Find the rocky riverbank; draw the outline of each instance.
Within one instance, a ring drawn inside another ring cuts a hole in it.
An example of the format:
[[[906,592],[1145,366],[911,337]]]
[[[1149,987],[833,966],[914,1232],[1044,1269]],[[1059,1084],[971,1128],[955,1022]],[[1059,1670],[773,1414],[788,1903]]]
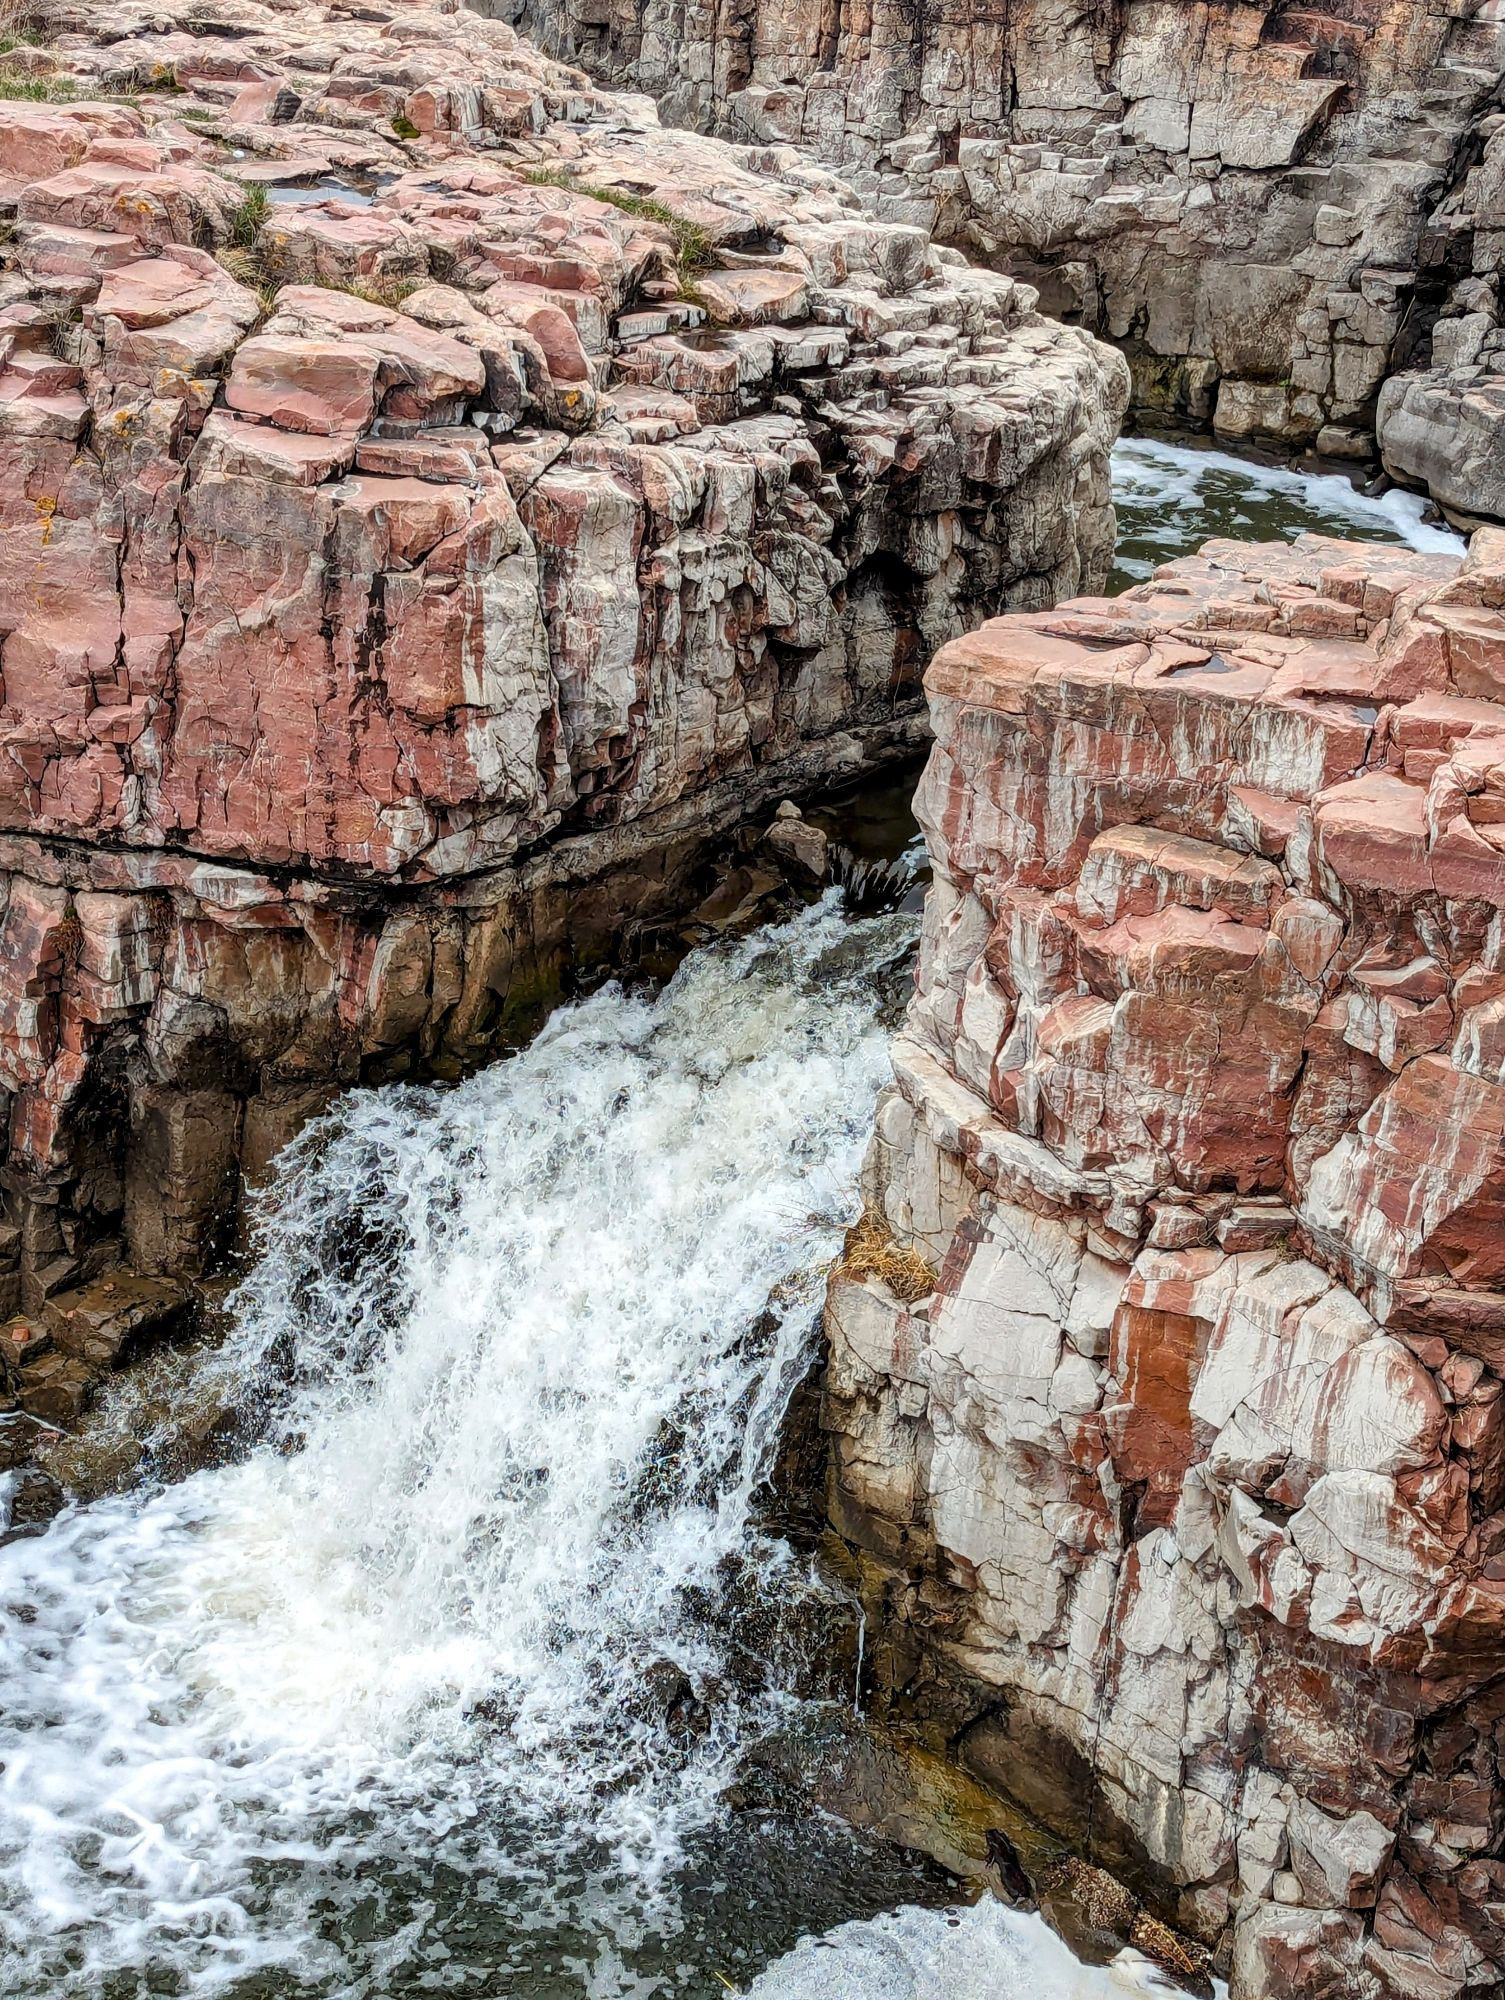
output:
[[[1048,309],[1119,342],[1131,360],[1140,407],[1214,428],[1222,437],[1373,459],[1463,516],[1505,516],[1505,369],[1499,291],[1505,17],[1493,0],[1433,8],[1421,0],[1335,0],[1331,6],[1174,4],[1152,0],[1088,9],[1024,0],[1000,10],[886,3],[862,10],[758,0],[732,14],[711,5],[617,0],[522,0],[514,15],[606,77],[655,93],[670,119],[757,140],[799,140],[848,175],[876,214],[915,223],[1040,286]]]
[[[0,59],[0,670],[0,1075],[7,1114],[0,1303],[23,1314],[7,1363],[51,1337],[49,1410],[87,1392],[89,1369],[130,1339],[110,1275],[123,1260],[171,1313],[232,1228],[238,1188],[338,1085],[426,1065],[453,1074],[489,1051],[569,951],[608,951],[625,921],[684,906],[704,843],[776,799],[862,770],[916,741],[919,673],[935,647],[1002,606],[1040,607],[1105,575],[1113,538],[1106,458],[1128,387],[1121,362],[1087,335],[1042,320],[1029,287],[971,268],[912,223],[872,217],[843,182],[788,145],[737,146],[662,130],[645,99],[613,97],[476,14],[420,5],[280,7],[235,0],[216,8],[51,6]]]
[[[1505,1625],[1505,1399],[1502,1395],[1505,961],[1505,537],[1484,533],[1463,560],[1305,537],[1293,547],[1214,542],[1123,596],[1003,619],[944,649],[927,677],[937,740],[917,802],[934,865],[918,985],[865,1171],[866,1217],[831,1285],[826,1420],[834,1441],[831,1517],[862,1556],[884,1639],[877,1669],[885,1706],[951,1744],[963,1763],[1231,1956],[1234,2000],[1340,1993],[1369,2000],[1498,1991],[1504,1963],[1505,1798],[1497,1741]]]

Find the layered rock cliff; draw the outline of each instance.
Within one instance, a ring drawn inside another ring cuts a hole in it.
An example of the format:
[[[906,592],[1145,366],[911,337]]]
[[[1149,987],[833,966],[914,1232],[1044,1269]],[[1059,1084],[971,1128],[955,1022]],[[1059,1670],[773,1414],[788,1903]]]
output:
[[[927,677],[937,741],[918,798],[934,868],[917,986],[864,1174],[867,1216],[830,1288],[826,1422],[834,1437],[831,1518],[861,1555],[879,1626],[878,1694],[1063,1836],[1159,1897],[1163,1912],[1231,1954],[1233,2000],[1497,1994],[1505,1971],[1505,954],[1505,536],[1482,532],[1463,561],[1306,537],[1293,548],[1215,542],[1122,597],[1005,618],[943,649]]]
[[[1143,0],[1082,7],[1041,0],[952,8],[906,0],[814,7],[759,0],[732,10],[688,0],[524,0],[519,16],[606,77],[630,77],[678,121],[761,140],[799,140],[848,173],[877,215],[914,222],[1041,286],[1047,308],[1121,342],[1132,360],[1139,404],[1247,437],[1364,459],[1380,441],[1389,470],[1466,515],[1505,515],[1505,461],[1498,441],[1505,386],[1499,288],[1505,18],[1495,0],[1338,0],[1319,6]]]
[[[475,14],[406,5],[50,8],[44,40],[0,57],[0,836],[0,1064],[6,1139],[0,1304],[41,1311],[66,1339],[74,1292],[124,1257],[139,1273],[193,1273],[222,1240],[238,1186],[338,1084],[422,1062],[451,1071],[485,1053],[561,943],[602,942],[679,895],[696,844],[770,798],[857,770],[915,737],[919,671],[935,646],[1002,605],[1041,606],[1102,576],[1113,541],[1105,459],[1127,391],[1117,357],[1036,315],[1028,288],[967,267],[913,224],[870,217],[843,183],[786,146],[737,147],[660,130],[647,102],[609,97]]]

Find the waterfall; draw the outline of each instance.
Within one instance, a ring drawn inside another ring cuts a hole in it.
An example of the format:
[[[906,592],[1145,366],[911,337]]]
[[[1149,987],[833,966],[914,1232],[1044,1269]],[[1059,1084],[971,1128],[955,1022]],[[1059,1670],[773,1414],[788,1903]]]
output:
[[[913,947],[912,917],[844,918],[834,895],[785,926],[694,955],[657,998],[608,988],[558,1013],[528,1049],[451,1089],[394,1086],[350,1094],[284,1156],[235,1305],[236,1332],[211,1365],[257,1404],[259,1439],[239,1463],[65,1513],[44,1536],[0,1550],[0,1906],[11,1995],[444,1992],[457,1947],[426,1915],[456,1873],[471,1912],[503,1899],[523,1932],[566,1894],[593,1907],[575,1985],[518,1984],[517,1993],[658,1991],[614,1980],[606,1936],[666,1883],[686,1842],[709,1824],[747,1741],[780,1713],[779,1628],[809,1566],[759,1528],[755,1510],[789,1391],[806,1362],[825,1269],[853,1212],[856,1169],[886,1064],[879,977]]]

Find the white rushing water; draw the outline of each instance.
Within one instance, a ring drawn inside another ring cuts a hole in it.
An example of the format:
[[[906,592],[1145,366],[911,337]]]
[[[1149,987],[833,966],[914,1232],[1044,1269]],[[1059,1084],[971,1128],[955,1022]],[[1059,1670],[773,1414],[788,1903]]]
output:
[[[1420,551],[1463,552],[1464,540],[1449,528],[1423,519],[1429,503],[1422,496],[1396,488],[1377,496],[1364,495],[1340,474],[1309,474],[1238,458],[1226,453],[1147,438],[1121,439],[1112,455],[1113,490],[1119,525],[1116,573],[1119,587],[1148,578],[1157,563],[1193,551],[1213,535],[1253,540],[1289,539],[1304,531],[1405,545]]]
[[[1107,1967],[1088,1967],[1079,1962],[1038,1916],[1018,1913],[995,1901],[986,1900],[964,1909],[903,1909],[871,1920],[843,1925],[822,1937],[804,1940],[748,1987],[746,2000],[1124,2000],[1125,1994],[1170,1996],[1177,1989],[1149,1959],[1127,1948]]]
[[[693,956],[656,1000],[608,989],[557,1014],[527,1050],[449,1091],[394,1087],[351,1094],[286,1156],[223,1369],[270,1385],[271,1431],[241,1463],[67,1513],[44,1536],[0,1550],[0,1907],[8,1995],[299,1992],[386,1994],[385,1971],[423,1944],[423,1920],[354,1958],[316,1919],[318,1898],[416,1857],[534,1880],[592,1850],[642,1898],[713,1809],[742,1744],[779,1700],[746,1672],[729,1606],[750,1569],[763,1604],[797,1591],[801,1567],[749,1523],[789,1389],[806,1353],[824,1269],[853,1210],[856,1169],[887,1062],[877,970],[909,949],[911,918],[848,922],[830,898],[787,926]],[[548,1993],[657,1991],[615,1977],[609,1953]],[[109,1982],[127,1967],[164,1976],[162,1985]]]

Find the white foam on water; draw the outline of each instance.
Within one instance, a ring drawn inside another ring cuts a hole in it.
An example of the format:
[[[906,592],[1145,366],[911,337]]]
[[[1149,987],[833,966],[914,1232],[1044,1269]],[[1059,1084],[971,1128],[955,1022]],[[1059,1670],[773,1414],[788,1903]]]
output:
[[[1121,540],[1128,545],[1118,556],[1118,568],[1135,580],[1150,575],[1155,561],[1191,551],[1212,535],[1229,534],[1251,539],[1291,538],[1306,531],[1402,544],[1420,552],[1462,553],[1465,543],[1454,531],[1422,519],[1428,505],[1424,497],[1395,487],[1377,498],[1363,495],[1341,474],[1310,474],[1259,464],[1220,451],[1196,449],[1149,438],[1121,439],[1112,453],[1112,479]]]
[[[821,1938],[805,1939],[746,1988],[745,2000],[1124,2000],[1124,1994],[1169,1996],[1178,1989],[1138,1952],[1126,1951],[1108,1967],[1085,1967],[1037,1915],[1021,1914],[990,1898],[969,1908],[947,1910],[906,1908],[872,1920],[841,1925]]]
[[[329,1993],[383,1992],[381,1968],[417,1944],[400,1932],[366,1957],[359,1982],[310,1913],[319,1882],[408,1855],[469,1857],[491,1878],[590,1845],[647,1890],[712,1811],[745,1741],[777,1699],[734,1673],[723,1607],[739,1565],[781,1595],[800,1582],[794,1558],[758,1535],[750,1515],[813,1324],[824,1270],[853,1211],[856,1172],[887,1063],[876,968],[910,946],[912,919],[846,920],[831,898],[786,926],[692,957],[656,1000],[609,989],[557,1013],[527,1050],[448,1091],[397,1087],[351,1093],[285,1157],[231,1345],[215,1367],[277,1383],[270,1435],[240,1464],[77,1510],[0,1553],[0,1928],[11,1996],[99,1991],[112,1968],[166,1968],[170,1991],[209,1995],[277,1966]],[[674,1740],[645,1684],[665,1672],[698,1705],[699,1729]],[[598,1966],[589,1991],[638,1991]]]

